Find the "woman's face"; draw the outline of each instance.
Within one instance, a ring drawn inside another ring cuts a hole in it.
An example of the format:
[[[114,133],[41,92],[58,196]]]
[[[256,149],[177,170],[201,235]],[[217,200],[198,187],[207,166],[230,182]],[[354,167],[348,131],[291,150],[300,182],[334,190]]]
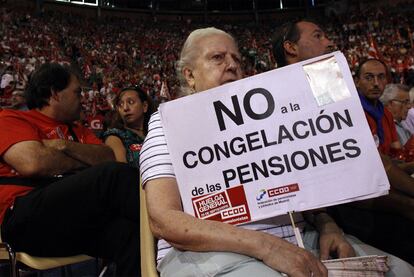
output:
[[[139,123],[143,120],[144,113],[148,110],[148,106],[147,102],[142,102],[139,97],[136,91],[130,90],[126,90],[128,91],[123,92],[119,100],[117,107],[120,115],[123,121],[126,126],[133,126]]]
[[[197,41],[195,47],[197,47],[199,55],[195,61],[192,68],[185,68],[183,72],[190,87],[194,88],[196,92],[202,91],[222,85],[242,78],[241,57],[236,45],[234,41],[228,36],[224,34],[215,34],[201,38]]]

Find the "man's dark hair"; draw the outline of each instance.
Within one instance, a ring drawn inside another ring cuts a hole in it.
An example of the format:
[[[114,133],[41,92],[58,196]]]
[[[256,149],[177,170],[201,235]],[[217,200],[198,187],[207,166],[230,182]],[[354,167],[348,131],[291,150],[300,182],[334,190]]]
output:
[[[73,75],[76,76],[73,70],[68,67],[55,63],[45,63],[37,70],[32,74],[29,81],[28,86],[25,92],[25,96],[27,103],[28,109],[41,108],[48,105],[48,101],[52,94],[52,91],[58,92],[64,89],[69,85],[71,76]]]
[[[300,38],[300,31],[296,24],[302,20],[297,20],[295,21],[287,22],[275,30],[272,40],[272,47],[273,55],[277,63],[277,68],[282,67],[287,65],[286,54],[285,55],[284,42],[286,41],[297,42]]]
[[[359,66],[355,69],[355,77],[359,79],[360,77],[362,66],[368,62],[372,61],[376,61],[380,63],[384,66],[386,73],[387,77],[389,77],[389,73],[388,68],[384,61],[383,61],[379,59],[373,58],[368,58],[370,59],[366,59],[360,62]]]
[[[273,35],[272,40],[272,49],[273,55],[276,61],[278,68],[288,65],[285,52],[284,43],[288,41],[295,43],[299,41],[300,37],[300,31],[297,25],[300,22],[308,22],[313,23],[319,26],[320,24],[316,21],[312,19],[306,18],[301,18],[303,19],[298,19],[284,23],[283,25],[276,29]]]

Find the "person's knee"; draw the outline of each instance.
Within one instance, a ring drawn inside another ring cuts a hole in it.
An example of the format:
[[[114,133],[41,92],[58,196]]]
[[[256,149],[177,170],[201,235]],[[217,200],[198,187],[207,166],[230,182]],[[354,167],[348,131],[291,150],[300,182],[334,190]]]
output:
[[[110,177],[106,175],[111,175],[116,177],[117,178],[126,179],[139,180],[139,171],[135,168],[132,167],[125,163],[118,162],[114,162],[110,161],[112,162],[107,162],[100,164],[96,166],[98,171],[103,175],[105,175],[105,177]]]
[[[134,169],[125,163],[113,161],[107,161],[109,162],[104,162],[97,165],[95,166],[98,168],[99,168],[104,171],[114,171],[123,170],[127,170]]]

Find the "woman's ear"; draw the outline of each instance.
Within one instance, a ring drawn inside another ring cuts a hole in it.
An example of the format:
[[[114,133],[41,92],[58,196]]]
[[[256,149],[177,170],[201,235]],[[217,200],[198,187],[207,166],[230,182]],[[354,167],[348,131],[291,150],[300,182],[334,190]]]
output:
[[[190,88],[195,89],[195,79],[193,73],[193,72],[190,68],[186,67],[185,67],[183,69],[183,74],[186,80],[188,85]]]
[[[143,111],[145,114],[148,110],[148,108],[149,106],[147,101],[144,101],[142,105],[143,107]]]

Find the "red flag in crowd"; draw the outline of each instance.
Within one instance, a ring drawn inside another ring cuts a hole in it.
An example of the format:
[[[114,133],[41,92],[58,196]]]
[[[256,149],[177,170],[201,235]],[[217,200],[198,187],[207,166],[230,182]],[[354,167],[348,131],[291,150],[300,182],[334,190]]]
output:
[[[368,56],[371,58],[379,59],[381,58],[381,54],[379,50],[376,42],[374,37],[370,34],[368,35],[369,43]]]
[[[414,48],[413,37],[412,31],[411,30],[409,26],[407,26],[408,38],[409,39],[411,48]]]
[[[268,50],[268,54],[269,60],[270,60],[272,64],[272,68],[274,68],[274,67],[276,63],[276,62],[273,55],[272,51],[269,49]]]
[[[253,38],[252,43],[252,47],[253,49],[257,49],[257,43],[255,38]]]
[[[84,67],[83,69],[85,78],[89,78],[89,76],[90,76],[92,72],[89,65],[86,63],[85,62]]]
[[[397,28],[396,31],[397,41],[401,41],[402,39],[401,34],[399,28]]]
[[[354,68],[356,68],[359,64],[359,58],[354,54],[352,54],[350,58],[351,67]]]
[[[162,99],[171,100],[171,95],[170,97],[169,90],[167,84],[166,80],[165,82],[164,80],[162,83],[160,94],[160,98]]]

